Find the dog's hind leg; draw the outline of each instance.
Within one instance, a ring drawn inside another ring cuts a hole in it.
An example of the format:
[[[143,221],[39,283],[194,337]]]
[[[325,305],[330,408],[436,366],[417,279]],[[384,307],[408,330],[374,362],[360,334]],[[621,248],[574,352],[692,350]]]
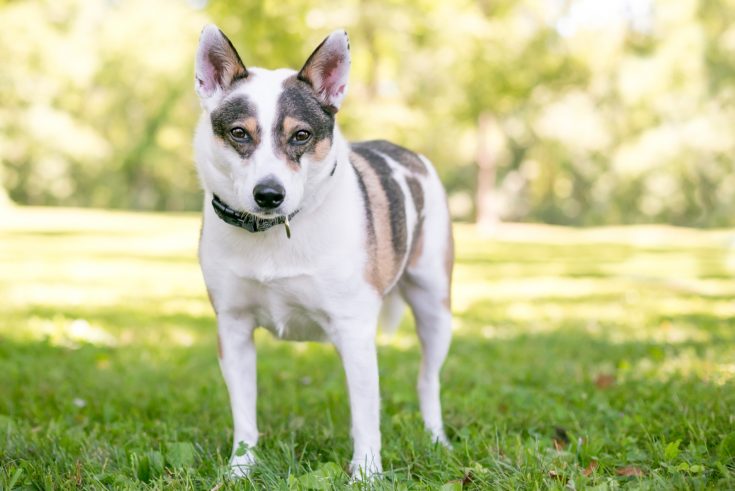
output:
[[[409,266],[401,282],[401,292],[412,310],[422,350],[422,358],[417,385],[420,407],[424,423],[434,440],[449,446],[444,430],[442,417],[440,397],[440,371],[449,349],[451,340],[451,324],[450,295],[452,260],[452,241],[451,230],[443,244],[438,244],[430,250],[425,252],[415,266]]]

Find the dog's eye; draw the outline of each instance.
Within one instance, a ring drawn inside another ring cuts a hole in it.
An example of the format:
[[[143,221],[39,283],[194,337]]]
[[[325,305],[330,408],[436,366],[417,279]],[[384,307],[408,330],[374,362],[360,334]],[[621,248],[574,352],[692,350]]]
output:
[[[248,133],[244,128],[240,127],[235,127],[230,130],[230,134],[235,140],[247,142],[251,139]]]
[[[305,130],[299,130],[294,133],[290,139],[291,143],[298,144],[303,144],[307,142],[311,137],[311,133]]]

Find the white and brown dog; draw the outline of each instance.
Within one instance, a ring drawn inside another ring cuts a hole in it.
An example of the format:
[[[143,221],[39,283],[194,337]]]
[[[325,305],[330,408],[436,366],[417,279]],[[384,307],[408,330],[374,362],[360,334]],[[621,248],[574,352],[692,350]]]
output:
[[[195,85],[203,110],[195,135],[196,160],[205,195],[199,258],[210,298],[217,316],[220,363],[229,393],[234,422],[234,448],[231,463],[234,475],[246,475],[255,460],[253,452],[259,437],[256,422],[256,353],[252,331],[262,325],[278,339],[331,341],[339,352],[346,374],[351,412],[354,449],[351,465],[353,476],[360,478],[381,472],[380,402],[375,338],[379,316],[383,324],[398,324],[405,300],[413,311],[423,354],[418,383],[421,413],[427,429],[435,440],[447,444],[441,415],[439,374],[451,339],[450,287],[453,258],[451,226],[443,187],[428,159],[386,141],[350,143],[342,137],[334,118],[346,93],[350,63],[349,42],[345,31],[334,31],[315,49],[301,70],[246,68],[230,41],[216,26],[208,25],[202,32],[195,65]]]

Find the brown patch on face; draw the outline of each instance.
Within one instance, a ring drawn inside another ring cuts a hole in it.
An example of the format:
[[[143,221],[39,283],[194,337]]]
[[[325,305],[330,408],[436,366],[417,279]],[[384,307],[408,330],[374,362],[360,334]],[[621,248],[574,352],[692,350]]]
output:
[[[255,107],[247,97],[238,96],[227,100],[214,110],[210,116],[213,132],[225,144],[230,146],[244,159],[249,158],[255,150],[261,139],[260,129],[257,123],[257,113]],[[233,128],[242,126],[248,133],[246,138],[239,139],[234,137],[231,132]]]
[[[285,116],[283,120],[283,130],[287,137],[291,135],[298,129],[302,129],[308,128],[308,124],[304,122],[289,116]]]
[[[285,158],[285,162],[287,166],[292,172],[297,173],[300,169],[300,163],[297,161],[293,160],[289,158]],[[283,156],[278,156],[281,157]]]
[[[450,218],[449,223],[447,246],[445,254],[445,270],[447,277],[447,296],[443,303],[447,310],[451,311],[451,297],[452,277],[454,261],[454,244],[452,223]]]
[[[260,142],[261,137],[258,124],[257,119],[253,117],[250,117],[240,122],[248,133],[253,139],[254,144],[257,146]]]
[[[283,91],[279,97],[277,105],[277,112],[274,125],[272,129],[273,133],[274,151],[276,155],[283,156],[292,170],[298,171],[300,167],[300,160],[305,155],[314,156],[327,154],[333,138],[334,120],[333,115],[326,112],[319,102],[313,88],[307,83],[294,76],[283,81]],[[305,130],[311,134],[311,138],[304,142],[298,142],[291,139],[298,130]],[[326,140],[328,144],[322,144]]]
[[[300,165],[298,161],[290,160],[292,159],[286,159],[286,163],[289,169],[294,172],[298,172],[300,168]]]
[[[283,141],[282,146],[286,145],[289,138],[297,129],[309,127],[308,125],[302,121],[288,116],[284,116],[282,124],[282,133],[279,137],[279,141]],[[281,152],[287,157],[286,161],[288,168],[294,172],[298,172],[300,168],[299,162],[285,152]]]
[[[368,261],[365,272],[366,279],[382,295],[394,281],[399,273],[402,257],[397,257],[393,245],[389,200],[383,187],[379,175],[366,159],[354,152],[350,155],[350,160],[357,173],[358,180],[364,196],[368,230]]]
[[[332,143],[331,138],[325,138],[317,143],[314,148],[313,154],[314,160],[321,162],[327,157],[332,147]]]
[[[326,158],[332,147],[332,138],[327,136],[313,144],[307,147],[306,155],[311,155],[315,161],[320,162]],[[289,116],[285,116],[282,125],[282,134],[281,138],[286,140],[299,130],[305,130],[311,132],[311,129],[308,123]],[[295,171],[299,171],[299,162],[287,158],[287,162],[291,170]]]

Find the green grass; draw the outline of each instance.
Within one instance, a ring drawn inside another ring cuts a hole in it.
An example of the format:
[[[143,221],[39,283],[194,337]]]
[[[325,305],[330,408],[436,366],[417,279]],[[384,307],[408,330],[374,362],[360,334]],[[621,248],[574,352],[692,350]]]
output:
[[[478,238],[469,226],[456,226],[458,261],[455,278],[455,338],[443,373],[445,420],[454,451],[434,446],[422,430],[414,388],[419,355],[410,316],[394,336],[379,336],[381,377],[384,479],[373,486],[388,489],[614,489],[621,487],[680,489],[735,489],[735,252],[732,232],[647,227],[583,230],[521,225],[502,227],[494,240]],[[199,227],[197,216],[22,208],[0,213],[0,488],[55,489],[81,488],[224,489],[330,489],[348,486],[343,468],[350,458],[349,415],[341,364],[330,345],[280,343],[259,332],[259,465],[249,480],[233,483],[224,478],[230,450],[231,423],[226,391],[217,366],[215,325],[194,255]]]

